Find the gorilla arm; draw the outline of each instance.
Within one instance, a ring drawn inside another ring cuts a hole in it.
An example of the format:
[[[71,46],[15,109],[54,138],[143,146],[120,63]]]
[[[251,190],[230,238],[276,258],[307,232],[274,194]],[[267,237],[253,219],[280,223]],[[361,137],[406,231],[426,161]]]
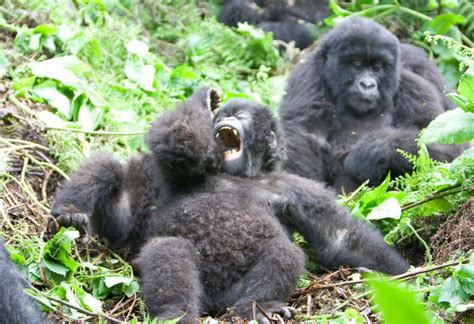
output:
[[[202,181],[206,173],[217,168],[218,156],[215,141],[212,137],[213,131],[213,117],[212,110],[216,108],[219,100],[217,92],[206,87],[198,90],[175,110],[160,116],[152,126],[147,137],[148,144],[159,167],[168,183],[180,187],[185,185]]]
[[[289,174],[284,173],[278,174],[268,174],[264,181],[268,189],[278,194],[282,199],[283,204],[278,214],[282,221],[288,224],[303,235],[313,249],[316,259],[320,264],[332,268],[343,265],[354,267],[363,267],[391,274],[397,274],[405,272],[410,267],[407,263],[398,253],[395,249],[387,245],[379,232],[368,224],[353,218],[343,207],[336,205],[336,196],[322,185],[313,181]]]
[[[113,247],[119,247],[126,239],[131,228],[130,208],[127,194],[122,190],[125,174],[124,167],[110,155],[103,153],[92,156],[72,177],[71,180],[67,181],[57,193],[52,208],[52,214],[56,219],[57,223],[62,226],[73,226],[87,233],[97,234],[108,240]],[[50,222],[50,229],[53,229],[54,222]]]

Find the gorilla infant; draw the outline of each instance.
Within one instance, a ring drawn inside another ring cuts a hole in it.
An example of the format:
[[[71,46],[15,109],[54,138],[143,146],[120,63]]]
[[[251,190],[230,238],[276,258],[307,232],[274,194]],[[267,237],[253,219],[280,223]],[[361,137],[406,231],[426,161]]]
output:
[[[281,106],[282,123],[288,150],[287,171],[306,177],[326,182],[338,190],[350,191],[369,178],[371,185],[378,185],[390,172],[393,178],[412,170],[412,165],[397,152],[398,148],[411,153],[418,152],[415,140],[420,130],[438,115],[451,107],[440,92],[445,85],[434,65],[414,46],[406,44],[401,56],[400,41],[382,26],[368,19],[354,17],[346,20],[334,28],[321,40],[317,49],[308,55],[296,66],[289,79],[286,95]],[[439,161],[450,160],[461,153],[463,146],[434,145],[428,147],[431,156]]]
[[[310,17],[306,12],[292,6],[282,3],[268,3],[265,1],[254,2],[250,0],[225,0],[223,7],[219,15],[218,20],[224,24],[233,27],[237,26],[239,22],[246,22],[266,31],[273,33],[274,38],[288,43],[294,41],[297,48],[303,49],[309,46],[313,43],[313,37],[307,27],[298,23],[298,20],[310,21]]]
[[[142,278],[142,293],[151,314],[161,319],[175,318],[184,315],[182,322],[192,322],[202,314],[213,314],[228,307],[233,307],[236,315],[248,318],[252,317],[252,302],[256,300],[269,314],[278,313],[287,318],[292,317],[294,310],[284,306],[304,269],[303,252],[289,240],[285,226],[301,231],[313,248],[318,261],[329,267],[344,265],[369,268],[395,274],[407,271],[408,265],[395,250],[387,245],[380,234],[366,223],[353,219],[345,209],[336,205],[334,195],[316,182],[289,174],[272,172],[284,153],[276,123],[267,107],[241,100],[234,100],[220,108],[214,116],[219,100],[217,92],[204,87],[173,111],[160,116],[150,129],[147,139],[151,152],[129,162],[125,167],[107,155],[98,155],[86,163],[58,192],[52,212],[60,225],[86,227],[88,231],[104,237],[116,249],[127,249]],[[267,321],[263,314],[256,315],[260,322]]]
[[[0,286],[0,323],[13,323],[17,324],[39,323],[43,323],[44,319],[36,304],[29,296],[25,294],[23,290],[29,287],[27,280],[22,277],[20,273],[10,261],[9,255],[5,249],[3,239],[0,238],[0,279],[2,283]]]

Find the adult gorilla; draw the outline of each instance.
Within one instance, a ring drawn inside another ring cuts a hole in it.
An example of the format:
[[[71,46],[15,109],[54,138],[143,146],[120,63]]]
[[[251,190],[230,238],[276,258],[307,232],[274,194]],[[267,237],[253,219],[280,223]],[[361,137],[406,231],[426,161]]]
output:
[[[302,176],[327,182],[338,190],[350,191],[369,178],[371,185],[378,185],[390,170],[392,177],[404,174],[412,169],[411,164],[397,152],[398,148],[411,153],[417,153],[415,140],[420,130],[439,114],[447,109],[436,85],[428,73],[420,76],[407,67],[410,58],[424,64],[429,61],[413,51],[406,57],[407,62],[401,62],[401,46],[399,40],[384,27],[368,19],[353,17],[339,24],[324,37],[315,51],[308,54],[294,69],[288,83],[287,92],[281,107],[282,122],[288,147],[287,170]],[[462,146],[430,145],[429,150],[432,157],[439,161],[450,160],[460,153]],[[421,71],[430,71],[430,66],[420,66]]]
[[[268,3],[265,1],[237,0],[225,0],[221,11],[219,15],[218,20],[224,24],[233,27],[237,26],[239,22],[246,22],[268,32],[272,32],[274,38],[288,43],[294,41],[297,48],[303,49],[309,46],[313,43],[313,37],[309,29],[302,24],[297,23],[299,20],[306,21],[311,21],[313,16],[295,6],[290,6],[280,1],[276,3]]]

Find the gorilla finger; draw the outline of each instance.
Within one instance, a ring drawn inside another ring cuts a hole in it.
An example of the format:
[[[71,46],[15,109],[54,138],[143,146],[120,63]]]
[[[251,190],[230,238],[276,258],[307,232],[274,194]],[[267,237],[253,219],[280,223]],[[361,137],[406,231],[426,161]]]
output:
[[[80,243],[83,245],[85,245],[91,242],[91,237],[87,231],[85,231],[82,236],[80,240]]]
[[[60,225],[56,218],[52,216],[49,216],[47,222],[47,229],[49,233],[54,233],[58,232],[61,226]]]
[[[296,312],[297,312],[295,308],[288,306],[284,306],[286,307],[282,307],[280,311],[276,312],[275,313],[288,320],[293,318],[296,314]]]

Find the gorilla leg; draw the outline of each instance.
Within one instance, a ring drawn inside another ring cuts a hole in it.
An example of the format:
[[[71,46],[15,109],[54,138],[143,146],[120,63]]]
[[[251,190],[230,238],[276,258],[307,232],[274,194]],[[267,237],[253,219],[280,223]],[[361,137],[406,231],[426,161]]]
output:
[[[71,226],[95,233],[109,241],[113,247],[119,247],[127,238],[131,227],[130,210],[127,193],[122,190],[122,184],[125,172],[121,164],[108,154],[97,154],[88,160],[58,192],[52,207],[52,214],[61,226]]]
[[[222,295],[217,298],[217,302],[223,305],[234,305],[236,315],[246,318],[252,318],[253,310],[253,302],[255,301],[269,314],[277,313],[287,318],[291,318],[293,314],[291,308],[285,306],[285,302],[294,290],[296,286],[297,281],[302,274],[304,269],[304,255],[302,251],[288,240],[285,235],[268,241],[265,245],[263,254],[259,258],[258,262],[237,282]],[[266,322],[266,318],[257,311],[257,318],[259,322]]]
[[[44,322],[43,316],[38,310],[34,302],[25,294],[23,290],[28,287],[27,281],[21,276],[19,272],[10,261],[9,256],[3,245],[3,240],[0,238],[0,279],[3,283],[0,287],[0,323],[40,323]]]
[[[133,262],[137,267],[142,276],[142,293],[150,313],[160,319],[173,319],[184,316],[179,323],[197,323],[200,311],[200,300],[202,297],[202,291],[199,279],[198,265],[199,259],[198,252],[191,242],[183,238],[171,237],[160,237],[152,240],[143,247],[137,260]]]
[[[265,187],[283,197],[283,201],[275,201],[275,208],[282,211],[276,214],[282,221],[301,233],[312,247],[316,259],[320,264],[332,268],[344,265],[354,267],[363,267],[391,274],[397,274],[405,272],[409,267],[406,261],[391,247],[385,243],[382,235],[368,224],[353,218],[347,210],[337,204],[335,194],[323,186],[311,180],[285,173],[277,173],[269,175],[264,183]]]

